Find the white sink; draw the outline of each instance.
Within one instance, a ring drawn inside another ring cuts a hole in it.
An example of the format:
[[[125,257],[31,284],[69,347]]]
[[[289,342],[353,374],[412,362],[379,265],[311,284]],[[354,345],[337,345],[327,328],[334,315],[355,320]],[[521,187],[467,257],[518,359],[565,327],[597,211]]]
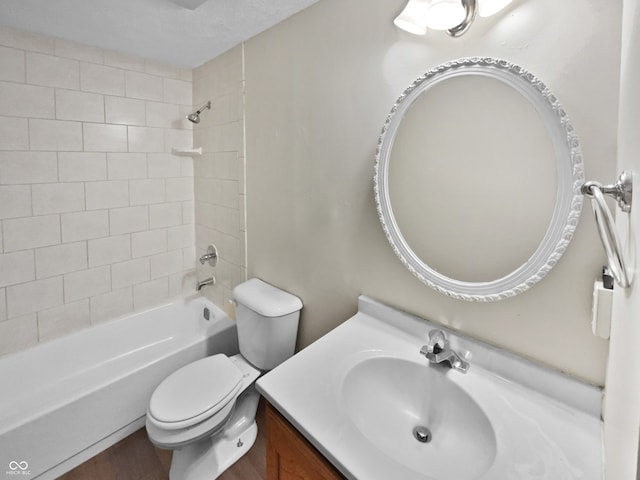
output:
[[[415,361],[400,358],[376,355],[358,362],[348,370],[342,382],[341,397],[347,417],[370,443],[379,450],[379,454],[387,456],[417,473],[428,472],[432,477],[440,479],[471,479],[479,477],[486,472],[493,463],[496,453],[496,437],[489,420],[481,408],[466,392],[447,377],[445,368],[431,368],[419,355]]]
[[[511,354],[459,335],[365,297],[360,297],[358,314],[257,381],[258,390],[350,480],[602,480],[601,424],[600,417],[601,391],[556,372],[543,368]],[[453,349],[471,365],[466,374],[441,365],[432,365],[419,352],[434,327],[445,331]]]

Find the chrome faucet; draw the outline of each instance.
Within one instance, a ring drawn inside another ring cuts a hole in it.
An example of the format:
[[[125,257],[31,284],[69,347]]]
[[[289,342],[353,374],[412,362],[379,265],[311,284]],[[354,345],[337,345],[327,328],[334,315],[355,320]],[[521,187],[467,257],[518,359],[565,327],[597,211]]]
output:
[[[438,329],[434,329],[429,332],[429,340],[427,345],[422,346],[420,353],[426,356],[430,363],[439,364],[445,362],[449,363],[452,368],[462,373],[466,373],[470,367],[469,363],[463,360],[459,355],[449,348],[449,344],[443,331]]]
[[[215,279],[214,277],[210,277],[206,279],[197,283],[197,291],[200,291],[204,286],[209,285],[215,285]]]

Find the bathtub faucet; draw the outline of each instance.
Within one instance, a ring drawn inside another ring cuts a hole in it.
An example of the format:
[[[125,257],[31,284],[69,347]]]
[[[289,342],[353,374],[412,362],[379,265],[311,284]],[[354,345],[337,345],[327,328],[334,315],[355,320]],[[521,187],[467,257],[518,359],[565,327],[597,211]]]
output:
[[[438,329],[434,329],[429,332],[429,339],[428,344],[423,346],[420,351],[431,363],[439,364],[445,362],[449,363],[452,368],[462,373],[466,373],[469,368],[469,363],[465,361],[455,352],[451,349],[443,331]]]
[[[215,285],[215,279],[214,277],[210,277],[202,281],[198,282],[197,289],[197,291],[200,291],[204,286],[209,285]]]

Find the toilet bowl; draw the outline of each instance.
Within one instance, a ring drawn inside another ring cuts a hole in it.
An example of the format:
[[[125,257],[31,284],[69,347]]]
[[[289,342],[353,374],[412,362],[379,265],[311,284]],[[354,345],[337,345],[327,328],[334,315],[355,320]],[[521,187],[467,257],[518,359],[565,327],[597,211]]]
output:
[[[258,279],[252,279],[237,286],[232,293],[237,306],[238,341],[241,353],[231,357],[222,354],[213,355],[184,366],[165,379],[152,394],[147,411],[146,427],[149,438],[159,448],[174,450],[170,472],[170,480],[211,480],[216,478],[250,449],[257,436],[255,416],[260,396],[254,386],[256,380],[264,372],[280,364],[294,353],[301,302],[298,298]]]

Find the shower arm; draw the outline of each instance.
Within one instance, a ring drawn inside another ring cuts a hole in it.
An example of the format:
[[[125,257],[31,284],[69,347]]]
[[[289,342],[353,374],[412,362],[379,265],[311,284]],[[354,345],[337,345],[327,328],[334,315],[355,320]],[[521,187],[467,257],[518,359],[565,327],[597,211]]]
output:
[[[196,113],[198,116],[203,111],[206,109],[211,109],[211,101],[208,101],[208,102],[197,110]]]

